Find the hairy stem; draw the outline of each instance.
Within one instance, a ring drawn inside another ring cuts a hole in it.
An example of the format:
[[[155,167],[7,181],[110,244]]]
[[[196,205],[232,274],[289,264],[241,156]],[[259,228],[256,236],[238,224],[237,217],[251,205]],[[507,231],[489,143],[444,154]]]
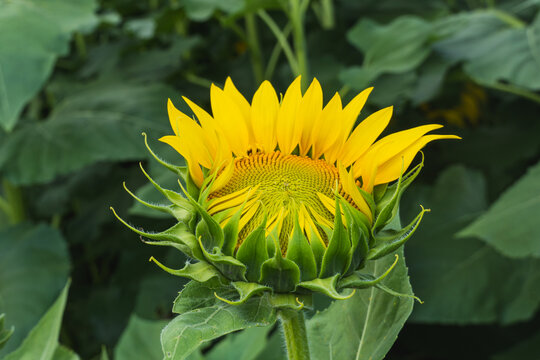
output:
[[[307,334],[306,329],[304,314],[300,309],[300,311],[285,309],[278,311],[285,340],[289,360],[309,360],[310,358]]]

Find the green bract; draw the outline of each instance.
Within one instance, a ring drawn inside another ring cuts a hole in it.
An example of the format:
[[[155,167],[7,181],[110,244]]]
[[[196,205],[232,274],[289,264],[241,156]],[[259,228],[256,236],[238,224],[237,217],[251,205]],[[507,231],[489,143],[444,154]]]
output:
[[[207,294],[232,305],[243,304],[253,296],[268,293],[270,303],[275,307],[287,307],[299,309],[311,303],[311,293],[320,292],[334,299],[346,299],[352,296],[355,290],[374,286],[393,295],[411,296],[397,293],[380,283],[391,272],[397,261],[379,275],[361,272],[367,261],[373,261],[394,252],[412,236],[427,209],[423,208],[414,220],[404,228],[396,229],[392,226],[397,215],[401,196],[422,169],[423,161],[402,176],[394,184],[374,187],[373,195],[362,192],[363,197],[373,210],[373,225],[369,223],[364,215],[336,192],[335,199],[336,214],[333,229],[325,229],[328,239],[327,247],[315,242],[310,243],[298,224],[297,217],[284,255],[280,249],[277,228],[265,235],[267,216],[237,245],[239,237],[238,224],[242,208],[234,213],[224,227],[219,224],[219,215],[212,216],[204,209],[208,194],[194,185],[185,168],[164,162],[149,149],[157,161],[178,176],[181,192],[165,189],[155,182],[141,166],[143,173],[171,204],[167,205],[150,204],[125,188],[135,199],[147,207],[170,214],[178,221],[173,227],[158,233],[151,233],[132,226],[119,217],[124,224],[142,237],[147,244],[173,247],[192,259],[181,269],[171,269],[152,257],[151,260],[164,270],[174,275],[185,277],[200,283],[211,282],[220,284],[220,289]]]

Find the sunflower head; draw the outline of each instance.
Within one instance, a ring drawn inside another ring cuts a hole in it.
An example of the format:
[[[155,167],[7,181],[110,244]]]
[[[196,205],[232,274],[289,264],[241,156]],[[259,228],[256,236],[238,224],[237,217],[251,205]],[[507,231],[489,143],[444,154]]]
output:
[[[179,270],[170,269],[156,261],[159,266],[172,273],[200,281],[216,277],[238,290],[239,299],[223,301],[239,303],[260,292],[308,294],[316,290],[337,299],[346,298],[356,289],[375,285],[387,275],[395,264],[378,278],[360,272],[366,262],[392,253],[407,241],[420,223],[424,210],[408,225],[400,230],[390,224],[396,215],[402,193],[420,172],[423,162],[408,170],[416,155],[430,140],[458,138],[452,135],[427,134],[441,125],[423,125],[379,138],[391,119],[392,106],[375,112],[354,126],[372,88],[364,90],[343,107],[340,96],[336,93],[324,107],[321,85],[315,79],[303,95],[298,77],[280,99],[269,81],[263,82],[249,103],[228,78],[223,89],[213,85],[210,94],[212,115],[188,99],[183,98],[194,114],[190,117],[176,109],[170,100],[168,104],[169,118],[174,134],[159,139],[174,148],[186,159],[187,167],[179,167],[166,163],[154,155],[157,160],[180,176],[182,192],[163,189],[149,177],[150,181],[169,199],[170,205],[143,204],[172,214],[179,222],[171,228],[158,234],[149,233],[130,227],[135,231],[150,239],[149,243],[176,247],[196,261]]]

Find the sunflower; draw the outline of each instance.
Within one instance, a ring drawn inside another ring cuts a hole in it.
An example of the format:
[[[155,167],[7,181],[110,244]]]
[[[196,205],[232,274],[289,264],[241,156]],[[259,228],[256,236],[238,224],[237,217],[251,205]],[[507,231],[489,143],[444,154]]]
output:
[[[389,107],[373,113],[355,126],[358,117],[372,89],[366,89],[355,97],[344,107],[338,93],[323,107],[323,93],[318,81],[314,80],[303,95],[301,89],[301,80],[297,77],[280,99],[269,81],[262,82],[250,104],[228,78],[223,89],[213,85],[210,91],[212,115],[188,99],[184,98],[195,117],[184,114],[168,102],[169,118],[174,134],[160,138],[183,156],[188,166],[175,166],[161,159],[146,145],[156,160],[178,176],[183,193],[162,188],[142,169],[150,181],[172,204],[166,205],[148,203],[125,188],[137,200],[147,207],[168,213],[178,221],[175,225],[159,233],[147,232],[121,221],[149,244],[171,246],[195,260],[179,270],[169,268],[152,258],[162,269],[201,283],[217,277],[220,284],[239,293],[237,300],[220,299],[235,305],[244,303],[254,295],[267,294],[276,307],[298,308],[298,296],[309,302],[313,292],[321,292],[335,299],[351,297],[355,290],[374,286],[393,295],[413,296],[396,292],[380,284],[398,262],[396,250],[408,240],[417,228],[426,210],[422,210],[412,222],[400,229],[395,226],[401,195],[420,172],[423,161],[408,170],[418,152],[432,140],[458,138],[457,136],[428,134],[442,125],[425,125],[391,134],[378,139],[389,123],[393,108]],[[368,262],[392,253],[396,253],[396,261],[381,274],[364,274],[360,272]]]
[[[399,178],[408,168],[417,154],[425,145],[434,140],[458,138],[458,136],[427,134],[443,126],[434,124],[420,126],[388,135],[378,139],[389,123],[394,108],[387,107],[372,114],[355,126],[358,117],[372,89],[368,88],[360,93],[345,106],[337,92],[324,107],[322,85],[315,79],[303,95],[300,76],[294,80],[280,99],[270,82],[264,81],[255,93],[250,104],[228,77],[222,90],[213,84],[210,90],[212,115],[187,98],[183,98],[194,114],[194,119],[180,111],[168,100],[168,114],[174,135],[164,136],[160,140],[170,145],[185,158],[191,179],[205,196],[201,200],[204,208],[223,228],[239,213],[238,236],[234,251],[239,248],[247,237],[264,222],[265,236],[274,235],[284,257],[287,253],[288,245],[296,226],[305,235],[314,251],[323,252],[328,246],[337,213],[336,195],[345,200],[358,214],[369,227],[373,226],[375,211],[371,198],[376,187],[383,187]],[[340,216],[344,216],[344,209],[340,208]]]

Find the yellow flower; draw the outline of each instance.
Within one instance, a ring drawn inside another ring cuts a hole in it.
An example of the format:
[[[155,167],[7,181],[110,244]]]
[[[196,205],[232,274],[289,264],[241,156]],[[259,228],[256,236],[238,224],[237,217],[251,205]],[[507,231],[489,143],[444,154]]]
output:
[[[443,126],[434,124],[421,126],[391,134],[377,140],[389,123],[394,108],[387,107],[372,114],[355,126],[356,121],[372,89],[368,88],[356,96],[344,108],[338,92],[324,107],[322,88],[316,78],[302,95],[299,76],[289,87],[281,100],[269,81],[263,82],[249,103],[228,77],[222,90],[213,84],[210,91],[212,115],[188,99],[184,98],[197,119],[180,112],[169,99],[168,109],[171,126],[175,134],[159,139],[171,146],[185,158],[191,178],[206,196],[203,202],[206,211],[217,219],[222,227],[240,210],[238,247],[246,237],[266,219],[266,235],[275,232],[284,255],[296,221],[310,242],[318,241],[325,248],[328,244],[328,234],[333,228],[336,209],[335,194],[339,194],[364,215],[369,224],[373,223],[374,210],[364,194],[372,194],[375,186],[395,181],[410,165],[417,153],[432,140],[458,138],[453,135],[435,135],[427,133]]]

